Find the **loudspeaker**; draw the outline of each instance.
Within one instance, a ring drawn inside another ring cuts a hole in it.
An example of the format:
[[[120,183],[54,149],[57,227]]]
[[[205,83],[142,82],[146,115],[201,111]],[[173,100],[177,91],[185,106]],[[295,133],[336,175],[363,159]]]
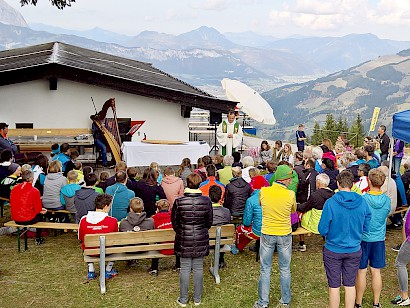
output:
[[[181,105],[181,116],[184,118],[190,118],[190,112],[192,111],[192,107],[187,106],[183,105]]]
[[[49,80],[49,86],[50,90],[57,90],[57,78],[55,77],[50,77]]]
[[[222,113],[220,113],[212,112],[211,110],[210,115],[210,119],[209,117],[210,124],[216,124],[214,123],[218,124],[222,122]]]

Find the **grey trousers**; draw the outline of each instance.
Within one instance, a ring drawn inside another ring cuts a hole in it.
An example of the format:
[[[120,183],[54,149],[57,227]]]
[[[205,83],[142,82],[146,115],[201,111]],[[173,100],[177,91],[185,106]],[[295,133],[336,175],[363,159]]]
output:
[[[401,246],[398,255],[396,259],[396,263],[398,278],[399,287],[401,292],[407,292],[408,290],[408,274],[407,265],[410,261],[410,243],[406,240]]]
[[[189,299],[188,294],[190,282],[190,274],[192,269],[193,274],[194,286],[194,293],[193,297],[195,302],[197,303],[201,302],[201,298],[203,289],[203,257],[193,258],[182,258],[181,256],[180,263],[181,261],[180,278],[180,293],[179,302],[186,304]]]

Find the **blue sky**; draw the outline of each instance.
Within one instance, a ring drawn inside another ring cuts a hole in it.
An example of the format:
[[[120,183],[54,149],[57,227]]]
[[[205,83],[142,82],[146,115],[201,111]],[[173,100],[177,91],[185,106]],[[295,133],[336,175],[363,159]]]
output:
[[[410,40],[410,0],[254,0],[114,0],[79,0],[70,7],[60,11],[50,5],[49,0],[39,0],[37,7],[31,6],[20,7],[18,0],[5,0],[12,6],[20,11],[28,23],[41,23],[70,29],[85,30],[97,27],[129,35],[135,35],[145,30],[149,30],[173,34],[178,34],[189,31],[204,25],[213,27],[222,33],[251,31],[280,38],[292,35],[317,36],[340,36],[352,33],[372,33],[382,38],[389,38],[399,40]]]

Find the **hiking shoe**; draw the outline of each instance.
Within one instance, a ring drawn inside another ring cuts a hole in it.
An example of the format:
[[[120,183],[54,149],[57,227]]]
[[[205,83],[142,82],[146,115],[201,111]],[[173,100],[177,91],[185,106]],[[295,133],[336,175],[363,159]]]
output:
[[[181,307],[185,307],[188,305],[185,303],[180,302],[180,301],[179,297],[176,302],[177,302],[177,304]]]
[[[400,295],[397,295],[394,299],[390,301],[390,303],[396,305],[400,302],[402,301],[402,299]]]
[[[45,239],[43,238],[36,238],[35,241],[35,245],[41,245],[45,243]]]
[[[219,265],[219,269],[224,269],[226,267],[226,263],[223,261],[224,262],[220,262]]]
[[[360,304],[355,303],[354,308],[362,308],[362,305]]]
[[[398,245],[391,248],[393,251],[398,252],[399,252],[400,248],[401,248],[401,244],[398,244]]]
[[[410,298],[406,298],[408,299],[402,299],[402,301],[396,304],[399,306],[410,306]]]
[[[269,306],[266,305],[262,305],[258,303],[260,302],[255,302],[253,308],[266,308]]]
[[[382,308],[382,305],[380,303],[376,304],[373,303],[373,308]]]
[[[152,276],[158,276],[158,270],[149,269],[149,274]]]
[[[118,271],[114,269],[110,270],[112,271],[106,271],[105,274],[105,278],[107,279],[111,279],[113,277],[118,275]]]
[[[306,252],[307,248],[307,247],[304,243],[303,245],[299,245],[298,248],[298,250],[302,252]]]
[[[237,255],[239,253],[239,249],[237,248],[235,244],[233,244],[230,246],[231,252],[232,254]]]
[[[96,276],[95,272],[88,272],[88,277],[87,275],[88,280],[92,280],[96,278]]]
[[[194,306],[198,306],[201,305],[201,301],[197,302],[194,302]]]

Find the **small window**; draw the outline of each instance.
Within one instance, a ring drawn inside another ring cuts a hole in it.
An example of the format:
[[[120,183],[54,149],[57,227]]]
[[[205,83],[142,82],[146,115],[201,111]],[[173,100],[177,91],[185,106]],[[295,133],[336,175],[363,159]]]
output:
[[[16,124],[16,129],[33,129],[33,123],[16,123],[15,126]]]

